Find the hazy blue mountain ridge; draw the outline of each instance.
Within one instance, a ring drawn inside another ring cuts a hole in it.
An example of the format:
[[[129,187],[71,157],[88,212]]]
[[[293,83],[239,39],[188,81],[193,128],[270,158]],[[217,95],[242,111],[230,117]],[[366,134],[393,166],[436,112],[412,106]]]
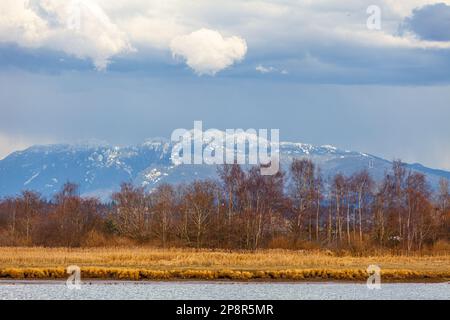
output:
[[[15,195],[26,189],[40,192],[43,196],[50,197],[60,189],[64,183],[69,181],[79,184],[81,195],[96,196],[106,200],[114,191],[118,190],[122,182],[131,182],[136,185],[144,187],[149,190],[161,183],[176,183],[189,182],[200,179],[213,179],[217,178],[216,166],[206,165],[173,165],[171,158],[173,144],[163,139],[154,139],[147,141],[140,145],[120,147],[103,144],[80,144],[72,145],[60,144],[56,145],[34,146],[22,151],[15,152],[0,161],[0,197]],[[325,179],[330,177],[339,172],[348,175],[360,170],[367,169],[374,179],[378,181],[382,178],[385,172],[391,168],[391,162],[375,156],[359,152],[342,150],[331,146],[314,146],[309,144],[282,142],[280,146],[281,167],[287,170],[293,158],[310,158],[319,166]],[[432,187],[436,187],[440,178],[444,177],[450,180],[450,172],[428,168],[419,164],[406,165],[412,170],[424,173]]]

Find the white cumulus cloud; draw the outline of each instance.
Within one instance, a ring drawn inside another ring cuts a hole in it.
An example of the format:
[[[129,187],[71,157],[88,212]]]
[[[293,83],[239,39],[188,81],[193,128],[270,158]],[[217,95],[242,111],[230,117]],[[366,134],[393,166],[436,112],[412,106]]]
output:
[[[61,51],[79,58],[92,60],[96,68],[101,70],[106,68],[111,57],[118,54],[133,51],[126,36],[109,18],[102,8],[94,2],[86,0],[61,1],[55,0],[1,0],[0,5],[0,41],[16,43],[23,47],[34,48],[43,47]]]
[[[171,41],[170,48],[174,57],[180,57],[185,60],[187,65],[200,75],[214,75],[218,72],[240,61],[245,57],[247,50],[247,45],[245,40],[237,36],[224,37],[217,31],[203,28],[186,35],[178,36]]]

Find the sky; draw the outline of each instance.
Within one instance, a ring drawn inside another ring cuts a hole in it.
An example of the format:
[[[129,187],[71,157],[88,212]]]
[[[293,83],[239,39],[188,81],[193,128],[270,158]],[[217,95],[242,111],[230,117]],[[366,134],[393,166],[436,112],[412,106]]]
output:
[[[137,144],[151,137],[168,137],[175,128],[192,128],[194,120],[202,120],[205,128],[258,128],[280,129],[281,140],[318,144],[330,144],[345,149],[369,153],[389,159],[399,158],[405,161],[450,170],[450,1],[407,0],[346,0],[277,0],[162,0],[155,1],[133,0],[1,0],[0,8],[0,158],[34,144],[71,143],[88,140],[99,140],[118,145]]]

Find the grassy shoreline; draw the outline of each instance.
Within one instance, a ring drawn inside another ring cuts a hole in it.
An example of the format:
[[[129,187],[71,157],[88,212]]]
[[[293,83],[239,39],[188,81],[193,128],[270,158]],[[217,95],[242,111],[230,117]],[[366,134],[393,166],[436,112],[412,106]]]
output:
[[[192,280],[227,281],[341,281],[364,282],[368,276],[367,269],[368,265],[380,265],[382,281],[387,282],[441,282],[450,280],[450,254],[419,256],[396,256],[385,254],[363,257],[356,257],[349,255],[338,256],[328,251],[261,250],[256,252],[213,250],[174,249],[161,249],[145,247],[117,247],[73,249],[66,248],[12,247],[0,247],[0,280],[34,280],[67,279],[66,268],[70,265],[80,266],[82,279],[97,280],[150,281]]]
[[[252,271],[226,270],[215,271],[207,270],[167,270],[163,271],[155,270],[133,269],[93,268],[81,268],[81,273],[82,279],[91,280],[113,280],[136,281],[162,281],[195,280],[213,281],[220,280],[243,281],[305,281],[309,282],[318,281],[340,281],[365,282],[369,274],[364,270],[359,269],[339,270],[330,269],[324,270],[315,269],[307,270]],[[384,282],[442,282],[450,280],[450,272],[420,272],[408,270],[391,270],[380,273]],[[11,269],[0,269],[0,279],[31,280],[35,280],[66,279],[68,276],[64,268],[52,268],[46,269],[42,268],[26,269]]]

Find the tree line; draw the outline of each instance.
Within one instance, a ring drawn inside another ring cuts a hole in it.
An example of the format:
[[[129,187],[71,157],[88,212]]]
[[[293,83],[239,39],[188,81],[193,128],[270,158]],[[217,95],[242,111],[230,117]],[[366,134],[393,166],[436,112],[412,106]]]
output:
[[[258,166],[245,170],[240,165],[225,165],[218,168],[218,180],[207,180],[178,185],[161,184],[150,192],[129,183],[122,184],[120,190],[113,194],[109,203],[102,203],[99,199],[80,197],[77,184],[68,183],[50,200],[45,199],[35,192],[26,190],[20,196],[0,199],[0,245],[82,246],[115,244],[125,240],[129,243],[147,243],[164,247],[173,246],[203,248],[217,248],[253,250],[261,248],[320,248],[361,250],[374,247],[396,249],[409,252],[431,247],[437,243],[448,243],[450,235],[450,207],[449,184],[447,180],[441,179],[437,192],[432,192],[423,174],[408,170],[402,161],[394,161],[391,170],[387,172],[379,183],[375,183],[367,169],[348,176],[339,173],[325,180],[319,168],[309,159],[294,159],[288,169],[289,173],[281,172],[272,176],[262,176]]]

